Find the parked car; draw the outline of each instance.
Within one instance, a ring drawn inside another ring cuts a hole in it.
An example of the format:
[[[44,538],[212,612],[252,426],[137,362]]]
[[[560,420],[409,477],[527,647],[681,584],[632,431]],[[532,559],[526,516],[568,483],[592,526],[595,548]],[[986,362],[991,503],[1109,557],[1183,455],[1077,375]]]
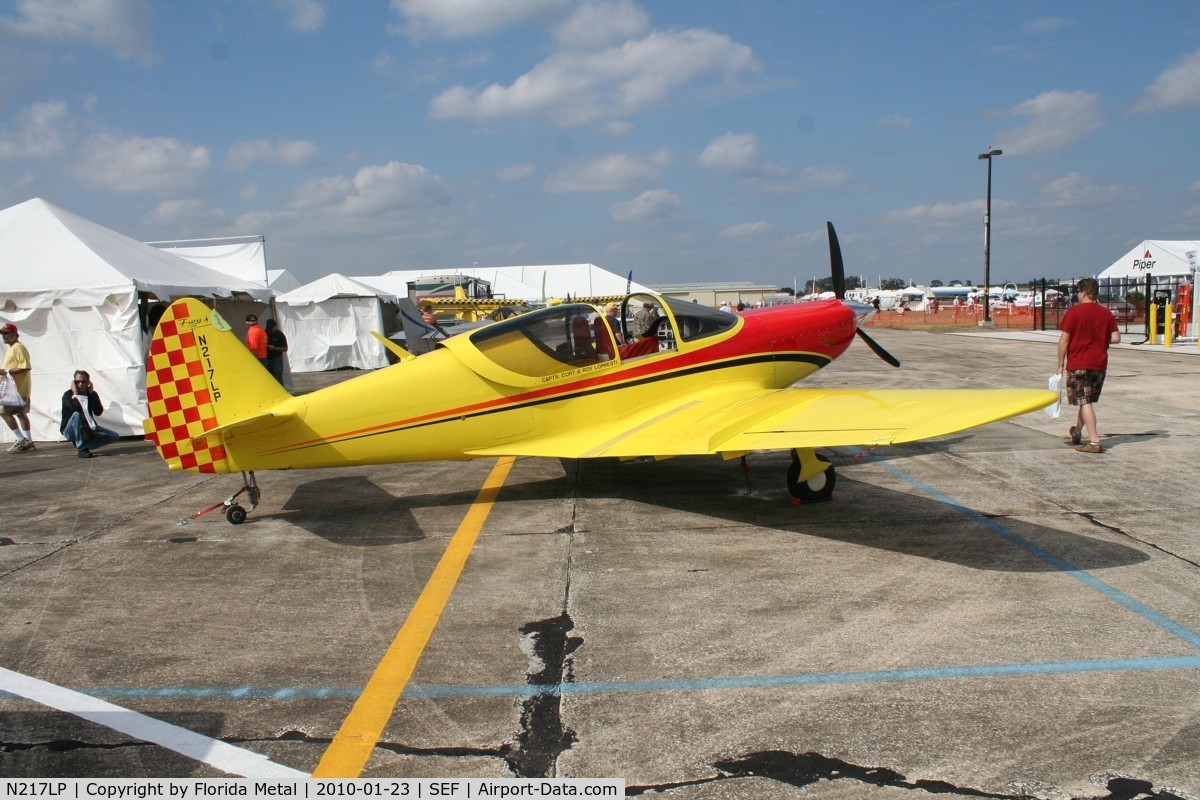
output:
[[[1142,311],[1141,307],[1123,300],[1117,300],[1113,301],[1100,301],[1102,305],[1109,309],[1117,322],[1133,322],[1140,318]]]

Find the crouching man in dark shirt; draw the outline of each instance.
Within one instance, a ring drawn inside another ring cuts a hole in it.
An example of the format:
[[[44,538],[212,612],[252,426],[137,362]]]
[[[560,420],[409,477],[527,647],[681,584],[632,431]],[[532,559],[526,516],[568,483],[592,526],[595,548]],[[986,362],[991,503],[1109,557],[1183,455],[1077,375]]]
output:
[[[103,414],[103,406],[99,396],[92,386],[89,373],[85,371],[75,371],[71,387],[62,395],[62,416],[60,424],[60,431],[65,438],[75,444],[79,458],[93,458],[92,450],[115,441],[119,438],[119,434],[100,426],[95,419]]]

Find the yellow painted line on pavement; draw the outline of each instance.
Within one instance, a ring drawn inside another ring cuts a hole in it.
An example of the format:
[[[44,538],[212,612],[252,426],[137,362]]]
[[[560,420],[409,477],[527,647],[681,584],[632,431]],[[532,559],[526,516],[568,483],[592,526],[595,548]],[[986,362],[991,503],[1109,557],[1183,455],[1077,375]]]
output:
[[[392,714],[440,618],[515,458],[503,457],[494,466],[401,628],[314,771],[311,777],[354,778],[360,775]]]

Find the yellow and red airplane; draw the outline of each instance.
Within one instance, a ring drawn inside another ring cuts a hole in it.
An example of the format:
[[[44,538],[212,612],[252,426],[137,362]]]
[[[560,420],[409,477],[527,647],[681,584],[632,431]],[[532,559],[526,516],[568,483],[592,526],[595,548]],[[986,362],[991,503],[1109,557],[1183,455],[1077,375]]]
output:
[[[243,489],[220,506],[230,523],[243,523],[247,510],[235,500],[246,491],[252,510],[260,498],[254,471],[507,456],[660,458],[705,454],[734,458],[759,450],[792,450],[786,485],[795,502],[829,499],[835,484],[835,470],[814,448],[890,445],[944,435],[1042,408],[1058,398],[1047,390],[889,390],[804,388],[793,386],[842,354],[858,334],[888,363],[899,364],[858,327],[859,316],[871,311],[836,299],[768,308],[737,315],[649,293],[626,296],[612,325],[594,305],[568,303],[523,314],[442,341],[436,350],[324,389],[292,397],[264,369],[220,315],[192,298],[173,302],[158,324],[147,359],[148,435],[172,470],[243,474]],[[845,296],[841,251],[830,224],[830,246],[836,295]]]

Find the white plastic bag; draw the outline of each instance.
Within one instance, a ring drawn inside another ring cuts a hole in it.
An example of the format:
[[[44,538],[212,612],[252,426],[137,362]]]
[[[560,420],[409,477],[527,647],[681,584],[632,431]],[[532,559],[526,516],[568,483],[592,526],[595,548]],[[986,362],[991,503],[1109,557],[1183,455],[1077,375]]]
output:
[[[1046,414],[1052,419],[1058,419],[1062,402],[1062,374],[1056,374],[1049,377],[1048,384],[1048,390],[1054,392],[1058,395],[1058,399],[1054,402],[1043,409]]]
[[[4,406],[15,407],[24,405],[24,401],[18,392],[14,379],[7,374],[0,378],[0,406]]]

